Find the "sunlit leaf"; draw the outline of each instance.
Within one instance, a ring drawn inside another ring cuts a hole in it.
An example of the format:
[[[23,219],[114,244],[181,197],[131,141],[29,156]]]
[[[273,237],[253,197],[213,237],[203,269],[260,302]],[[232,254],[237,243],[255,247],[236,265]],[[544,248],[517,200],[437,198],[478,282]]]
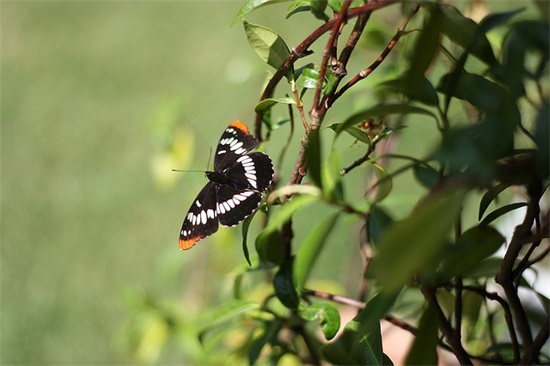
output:
[[[340,213],[338,213],[331,216],[316,226],[309,234],[301,245],[294,262],[294,272],[296,285],[299,289],[303,289],[314,265],[320,254],[326,242],[336,223]]]
[[[337,150],[333,149],[330,154],[328,158],[326,163],[322,166],[322,170],[323,192],[326,197],[337,200],[342,200],[344,195],[342,181],[342,177],[340,173],[340,168],[341,170],[339,155]]]
[[[277,104],[296,104],[296,102],[293,98],[287,97],[284,97],[280,98],[268,98],[263,100],[256,105],[255,110],[256,113],[261,113],[267,110],[273,106]]]
[[[279,209],[272,215],[267,226],[263,231],[273,231],[279,229],[283,224],[289,220],[296,211],[306,205],[319,200],[318,196],[304,194],[296,196],[289,200]]]
[[[262,60],[277,70],[282,65],[290,53],[286,44],[280,36],[272,30],[264,26],[250,23],[244,20],[243,21],[246,35],[251,46]],[[293,79],[293,70],[289,70],[286,78]]]
[[[373,162],[372,165],[374,168],[375,175],[377,176],[376,192],[374,202],[380,202],[387,197],[393,188],[393,182],[392,178],[384,168],[378,164]]]
[[[310,11],[311,7],[311,0],[294,0],[292,4],[288,7],[287,12],[286,18],[288,19],[289,18],[293,15],[297,13],[306,11]]]
[[[329,303],[325,302],[315,302],[305,309],[301,314],[304,319],[310,321],[314,321],[314,320],[318,322],[324,335],[327,340],[331,340],[337,333],[340,327],[340,315],[337,309]]]
[[[260,304],[249,300],[239,299],[234,299],[234,300],[226,302],[221,306],[214,308],[210,308],[201,315],[201,331],[199,335],[199,340],[201,340],[204,333],[212,328],[220,325],[244,314],[248,312],[256,310],[260,308]]]
[[[302,72],[299,78],[297,79],[296,84],[298,87],[303,88],[311,89],[316,88],[319,78],[319,71],[315,70],[311,68],[307,68],[302,71]]]
[[[441,253],[449,233],[461,209],[466,192],[462,189],[449,192],[442,192],[437,195],[432,195],[429,200],[419,207],[406,219],[396,223],[386,230],[379,244],[379,252],[376,259],[373,263],[373,269],[376,277],[383,286],[385,291],[395,291],[405,284],[416,274],[426,270],[425,266]]]
[[[240,9],[236,16],[232,21],[231,25],[235,24],[238,21],[244,17],[244,16],[252,11],[264,6],[285,2],[292,1],[290,0],[250,0]]]

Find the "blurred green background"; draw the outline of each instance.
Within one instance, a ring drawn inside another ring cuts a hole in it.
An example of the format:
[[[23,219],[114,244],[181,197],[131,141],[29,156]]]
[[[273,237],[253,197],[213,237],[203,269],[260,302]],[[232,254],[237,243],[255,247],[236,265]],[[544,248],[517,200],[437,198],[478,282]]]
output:
[[[264,65],[251,50],[240,24],[229,27],[242,2],[235,1],[181,2],[64,2],[1,2],[1,169],[2,204],[1,221],[1,362],[5,364],[102,364],[133,362],[132,350],[143,352],[142,360],[154,360],[167,330],[154,328],[148,342],[132,339],[141,321],[131,317],[150,302],[165,303],[192,319],[202,308],[231,296],[231,287],[226,275],[243,263],[240,228],[224,229],[187,252],[178,251],[177,236],[188,205],[206,181],[201,173],[172,173],[170,169],[206,169],[209,152],[228,123],[238,118],[252,125],[253,111],[266,75]],[[278,13],[268,8],[253,15],[250,20],[277,29],[290,46],[296,44],[316,22],[298,14],[293,22],[283,22],[284,8]],[[327,259],[354,269],[355,251],[361,223],[345,220],[340,224],[346,236],[334,238],[331,253],[323,254]],[[413,151],[420,157],[435,144],[435,128],[422,123],[421,128],[404,129],[398,152]],[[401,20],[395,8],[374,21],[374,52],[362,51],[360,65],[379,53]],[[421,190],[406,174],[395,186],[401,189],[392,205],[403,209],[396,214],[407,214]],[[184,349],[176,345],[159,359],[163,362],[181,362],[180,353],[195,353],[198,345],[182,334]],[[344,100],[328,116],[334,118],[342,111],[365,106],[362,98]],[[329,211],[314,206],[295,226],[321,219]],[[266,149],[276,155],[288,131],[283,130]],[[371,83],[397,73],[396,66],[372,75]],[[361,146],[353,146],[346,163],[363,154]],[[342,272],[339,266],[330,266],[332,272],[321,274],[328,279]],[[310,228],[306,225],[296,233],[298,243]],[[359,265],[356,272],[346,269],[344,276],[357,280]],[[283,166],[293,165],[293,146]]]

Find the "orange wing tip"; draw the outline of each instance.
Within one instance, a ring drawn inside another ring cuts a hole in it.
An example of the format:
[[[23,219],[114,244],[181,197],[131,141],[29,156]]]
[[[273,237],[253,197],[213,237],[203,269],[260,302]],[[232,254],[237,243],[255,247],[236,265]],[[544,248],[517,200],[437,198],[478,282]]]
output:
[[[185,240],[180,237],[179,242],[179,246],[181,250],[187,250],[194,246],[201,238],[200,236],[198,236]]]
[[[231,127],[236,128],[240,130],[247,135],[250,135],[250,133],[247,126],[242,122],[238,120],[234,121],[230,124]]]

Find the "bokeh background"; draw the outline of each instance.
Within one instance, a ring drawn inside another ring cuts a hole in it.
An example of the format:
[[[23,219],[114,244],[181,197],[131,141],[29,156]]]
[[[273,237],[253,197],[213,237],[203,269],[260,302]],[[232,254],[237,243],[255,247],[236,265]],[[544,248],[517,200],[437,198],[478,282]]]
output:
[[[1,223],[1,364],[109,364],[142,361],[172,362],[197,361],[201,350],[194,333],[182,330],[175,341],[167,341],[170,329],[156,317],[159,307],[183,317],[191,329],[201,309],[231,296],[230,273],[243,264],[240,228],[223,229],[188,252],[178,251],[177,237],[185,211],[206,180],[201,173],[173,173],[171,169],[206,169],[210,152],[227,123],[237,118],[252,124],[253,112],[266,76],[266,67],[250,48],[240,23],[230,26],[243,1],[77,1],[1,1],[1,174],[2,200]],[[357,243],[361,225],[346,221],[340,224],[342,234],[327,245],[326,262],[338,263],[317,276],[328,281],[357,280],[359,259],[354,256],[355,244],[342,247],[345,242]],[[293,46],[318,24],[308,16],[297,15],[285,23],[285,4],[278,13],[271,6],[246,18],[274,28]],[[360,53],[362,65],[380,52],[400,21],[399,9],[392,9],[373,21]],[[421,156],[435,144],[435,127],[424,124],[402,131],[397,152]],[[408,174],[395,181],[397,192],[387,204],[397,216],[407,215],[421,189]],[[308,232],[310,223],[324,217],[325,209],[314,207],[297,219],[297,242]],[[337,106],[329,117],[337,118],[338,112],[365,106],[365,94],[353,94]],[[369,84],[398,74],[399,62],[372,75]],[[277,155],[288,130],[275,134],[266,152]],[[281,173],[285,178],[294,158],[292,146]],[[349,145],[353,152],[344,161],[352,161],[361,155],[362,147]],[[518,7],[519,1],[499,3],[501,11]],[[258,231],[252,227],[251,238]]]

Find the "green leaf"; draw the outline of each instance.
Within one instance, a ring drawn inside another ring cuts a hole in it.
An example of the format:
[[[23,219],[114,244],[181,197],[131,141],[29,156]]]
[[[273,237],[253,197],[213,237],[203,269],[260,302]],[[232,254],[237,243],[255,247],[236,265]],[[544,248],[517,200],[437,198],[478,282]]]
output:
[[[327,340],[331,340],[337,333],[340,327],[340,315],[337,309],[329,303],[325,302],[316,302],[312,304],[301,313],[302,318],[309,321],[313,321],[315,320],[319,323],[324,335]]]
[[[424,78],[426,72],[432,63],[439,49],[439,43],[440,35],[443,24],[443,15],[439,6],[426,6],[430,3],[424,3],[429,12],[426,16],[423,27],[412,48],[414,53],[408,57],[409,63],[408,71],[405,76],[404,80],[406,85],[410,88],[419,81]]]
[[[247,243],[247,236],[250,224],[257,211],[245,219],[242,225],[242,243],[243,253],[249,265],[250,267],[251,265]]]
[[[251,46],[261,59],[272,67],[276,69],[280,68],[290,53],[288,47],[282,38],[272,30],[266,27],[259,25],[250,23],[243,19],[243,23],[246,35]],[[286,76],[290,80],[292,80],[294,71],[290,69]]]
[[[378,87],[392,91],[392,92],[402,94],[412,100],[416,100],[430,106],[437,106],[439,103],[439,99],[436,91],[430,81],[424,77],[420,78],[413,78],[406,73],[399,78],[386,81],[377,85]],[[437,120],[437,116],[427,111],[425,112],[429,113]]]
[[[319,71],[315,70],[311,68],[308,68],[304,69],[299,77],[296,82],[297,87],[309,89],[313,89],[317,86],[319,78]]]
[[[252,11],[264,6],[271,5],[279,3],[291,1],[292,0],[250,0],[241,8],[237,14],[237,15],[232,21],[231,25],[235,24],[238,21],[244,17],[244,16]]]
[[[318,196],[304,194],[295,196],[291,199],[284,203],[281,208],[274,213],[271,217],[268,224],[264,230],[265,231],[275,231],[279,229],[283,224],[289,220],[296,211],[306,205],[319,200]]]
[[[506,205],[495,210],[490,213],[481,221],[480,225],[488,225],[496,219],[513,210],[523,207],[527,206],[527,203],[523,202],[518,202],[520,203],[511,203],[513,204]]]
[[[276,295],[283,305],[290,309],[297,309],[300,301],[299,296],[294,284],[293,275],[293,258],[287,258],[281,265],[278,272],[274,275],[273,283]]]
[[[429,189],[433,188],[439,181],[440,177],[438,172],[428,164],[419,164],[413,166],[413,173],[416,180],[423,186]]]
[[[354,114],[338,125],[338,129],[335,130],[337,135],[346,130],[346,128],[357,125],[370,118],[377,118],[384,117],[391,114],[420,114],[429,116],[433,118],[437,121],[437,117],[433,113],[421,108],[408,105],[396,104],[398,105],[381,105],[375,106]]]
[[[256,105],[255,110],[256,113],[261,113],[269,109],[276,104],[291,104],[295,105],[296,103],[294,99],[289,97],[284,97],[280,98],[267,98],[261,101]]]
[[[376,163],[373,162],[371,163],[374,168],[375,175],[377,176],[376,190],[376,194],[374,200],[374,202],[380,203],[383,199],[387,197],[393,188],[393,181],[391,177],[383,167]]]
[[[305,239],[300,248],[296,256],[294,263],[294,270],[296,285],[299,289],[303,289],[314,265],[320,254],[324,245],[326,242],[335,225],[339,216],[338,212],[316,226]]]
[[[493,200],[503,191],[508,187],[511,186],[507,183],[499,183],[499,184],[491,188],[485,193],[480,201],[480,205],[478,215],[478,220],[481,220],[482,217],[488,207]]]
[[[320,134],[319,129],[312,129],[309,134],[308,138],[309,142],[308,146],[306,150],[308,167],[308,174],[312,182],[318,187],[322,189],[321,172],[321,149]]]
[[[483,18],[479,24],[480,30],[485,33],[495,27],[507,22],[513,17],[526,9],[521,8],[508,12],[492,13]]]
[[[323,346],[321,352],[328,362],[335,364],[364,365],[380,365],[385,364],[386,359],[382,351],[382,341],[380,329],[380,320],[391,307],[397,298],[397,294],[377,294],[368,302],[366,308],[362,310],[357,316],[346,325],[341,336],[332,342]]]
[[[410,365],[436,365],[438,362],[437,350],[438,340],[438,331],[437,322],[433,319],[437,319],[435,308],[429,303],[421,316],[415,338],[406,359],[405,364]]]
[[[277,338],[278,335],[284,324],[282,320],[275,320],[267,322],[263,322],[262,327],[263,332],[261,336],[255,339],[250,342],[250,347],[248,353],[248,361],[249,365],[254,365],[260,355],[261,351],[267,343],[270,343]]]
[[[550,136],[550,107],[548,103],[543,103],[540,109],[537,117],[535,121],[535,130],[534,135],[535,141],[538,147],[536,151],[537,157],[536,155],[539,176],[548,179],[550,162],[549,161],[550,153],[548,136]]]
[[[284,261],[284,256],[281,239],[277,230],[263,230],[256,238],[255,247],[262,265],[276,264],[280,264]]]
[[[449,39],[467,50],[478,59],[491,66],[497,63],[497,62],[490,44],[482,29],[472,20],[462,15],[460,11],[451,5],[445,4],[438,4],[440,11],[443,20],[441,30]]]
[[[498,231],[491,227],[481,225],[472,228],[468,230],[461,235],[453,246],[449,247],[446,253],[444,253],[441,267],[441,271],[446,278],[450,278],[467,273],[481,261],[493,254],[501,247],[504,242],[504,238]]]
[[[311,0],[294,0],[287,10],[287,12],[286,19],[290,18],[293,15],[299,12],[310,11],[311,7]]]
[[[216,308],[210,308],[201,315],[201,329],[199,335],[199,339],[201,342],[205,333],[211,329],[234,319],[235,318],[252,311],[260,309],[260,304],[248,300],[236,299],[225,303],[223,305]]]
[[[329,17],[325,14],[325,10],[327,6],[327,0],[311,0],[311,11],[312,13],[317,19],[325,21],[325,22],[329,20]]]
[[[328,158],[326,163],[322,166],[322,170],[323,192],[325,196],[331,199],[338,200],[342,200],[344,196],[342,181],[342,176],[340,173],[340,162],[339,155],[337,150],[333,149],[330,154]]]
[[[394,223],[393,218],[381,207],[377,205],[373,205],[370,210],[367,223],[367,233],[370,243],[376,248],[378,248],[379,241],[389,226]]]
[[[379,252],[373,264],[375,276],[386,291],[395,291],[412,279],[414,275],[423,271],[428,264],[442,252],[449,232],[460,212],[466,192],[461,189],[453,191],[434,194],[430,197],[407,218],[401,222],[397,222],[389,228],[383,236],[379,245]]]
[[[480,261],[476,264],[469,270],[464,273],[464,278],[476,279],[481,278],[491,278],[495,276],[499,272],[502,265],[502,258],[490,257]]]

